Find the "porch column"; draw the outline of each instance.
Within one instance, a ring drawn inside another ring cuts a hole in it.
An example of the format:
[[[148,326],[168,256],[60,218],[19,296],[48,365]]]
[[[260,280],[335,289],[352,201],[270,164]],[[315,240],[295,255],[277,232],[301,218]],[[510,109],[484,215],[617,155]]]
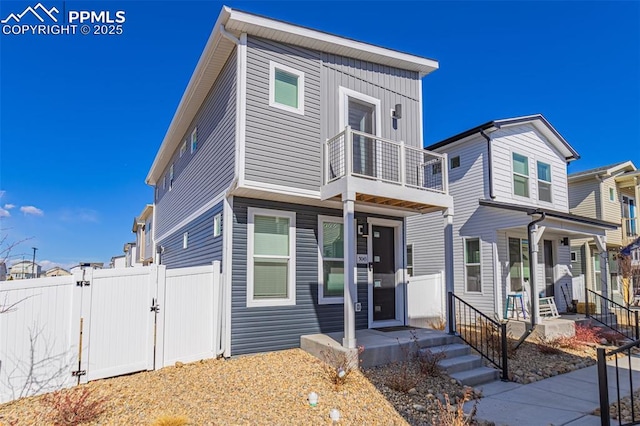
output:
[[[356,235],[354,210],[355,198],[355,193],[351,192],[346,192],[342,194],[343,208],[344,252],[344,330],[343,347],[348,348],[356,348],[355,323],[355,304],[357,301],[357,285],[355,272],[356,262]]]
[[[529,268],[530,272],[530,279],[531,293],[530,297],[531,307],[531,316],[535,319],[534,324],[541,324],[541,319],[539,305],[538,275],[537,273],[539,246],[540,238],[542,234],[539,226],[535,225],[529,238],[530,256]]]
[[[446,209],[443,214],[444,220],[444,251],[445,269],[444,273],[445,277],[445,307],[447,323],[447,332],[452,333],[456,330],[455,317],[450,311],[449,296],[448,297],[449,292],[454,293],[454,271],[453,248],[453,213],[451,209]]]
[[[601,294],[606,297],[610,298],[608,282],[608,274],[609,276],[608,267],[608,253],[606,243],[607,239],[606,236],[596,236],[595,239],[596,245],[599,252],[598,254],[600,257],[600,266]],[[608,303],[604,303],[604,306],[602,306],[602,314],[609,314],[609,308]]]

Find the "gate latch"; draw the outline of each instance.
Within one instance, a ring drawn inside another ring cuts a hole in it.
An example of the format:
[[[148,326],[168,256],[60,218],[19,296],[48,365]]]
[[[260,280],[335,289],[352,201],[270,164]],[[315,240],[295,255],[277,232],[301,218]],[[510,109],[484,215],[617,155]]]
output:
[[[149,311],[157,313],[160,311],[160,306],[157,302],[157,300],[156,298],[152,298],[152,304]]]
[[[86,375],[86,370],[76,370],[71,372],[73,377],[77,377]]]
[[[88,286],[90,285],[90,281],[78,281],[77,280],[76,285],[80,287]]]

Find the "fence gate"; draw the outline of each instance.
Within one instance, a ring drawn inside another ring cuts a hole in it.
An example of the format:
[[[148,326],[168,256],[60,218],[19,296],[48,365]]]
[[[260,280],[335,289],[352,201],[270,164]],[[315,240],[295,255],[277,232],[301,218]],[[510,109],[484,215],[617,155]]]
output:
[[[154,353],[155,311],[152,307],[153,301],[157,299],[156,278],[150,272],[150,268],[125,268],[119,269],[94,270],[92,279],[84,282],[85,286],[82,290],[83,349],[82,356],[87,356],[86,363],[82,363],[86,369],[86,380],[93,380],[146,370],[154,369]],[[85,371],[80,370],[79,374],[84,375]]]

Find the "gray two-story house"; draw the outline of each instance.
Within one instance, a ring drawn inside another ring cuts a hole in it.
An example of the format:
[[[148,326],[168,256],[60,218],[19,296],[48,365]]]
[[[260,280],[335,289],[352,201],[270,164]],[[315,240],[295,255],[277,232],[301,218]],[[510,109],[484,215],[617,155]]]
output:
[[[600,247],[606,245],[606,230],[615,228],[614,224],[570,213],[567,179],[567,164],[579,158],[578,153],[541,114],[491,121],[431,145],[426,149],[448,155],[449,190],[455,204],[453,223],[454,293],[487,315],[512,316],[514,312],[504,312],[508,295],[519,295],[525,302],[544,297],[552,297],[559,311],[564,310],[573,297],[570,245],[572,239],[583,238]],[[432,274],[446,269],[445,240],[442,233],[436,231],[441,221],[440,215],[426,214],[408,219],[408,247],[413,254],[415,275]],[[534,303],[532,315],[539,321],[539,312]]]
[[[407,324],[405,220],[408,216],[429,212],[452,213],[452,197],[448,195],[446,155],[422,150],[422,78],[438,68],[437,61],[365,43],[224,7],[185,91],[145,181],[155,188],[153,231],[159,262],[170,268],[203,265],[219,259],[222,264],[226,356],[300,346],[300,335],[344,331],[344,347],[356,347],[355,330]],[[438,229],[443,235],[451,228],[440,222]]]

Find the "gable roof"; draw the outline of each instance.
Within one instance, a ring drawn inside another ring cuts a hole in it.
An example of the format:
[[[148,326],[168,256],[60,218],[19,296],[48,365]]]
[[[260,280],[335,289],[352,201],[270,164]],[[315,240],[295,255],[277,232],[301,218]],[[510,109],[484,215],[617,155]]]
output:
[[[421,78],[438,68],[438,61],[370,44],[246,12],[223,6],[209,38],[179,104],[146,178],[146,183],[150,185],[156,184],[191,122],[195,116],[226,62],[235,47],[229,36],[238,37],[243,33],[312,49],[416,72]]]
[[[630,172],[636,171],[636,167],[634,165],[631,161],[626,161],[599,167],[590,169],[584,171],[573,173],[568,175],[568,180],[577,180],[586,178],[598,175],[607,175],[609,176],[619,171]]]
[[[490,121],[436,143],[426,147],[427,150],[435,150],[487,130],[491,131],[506,127],[530,123],[547,138],[552,145],[564,156],[566,161],[578,160],[580,156],[577,152],[560,134],[548,121],[542,114],[535,114],[533,115],[495,120]]]

